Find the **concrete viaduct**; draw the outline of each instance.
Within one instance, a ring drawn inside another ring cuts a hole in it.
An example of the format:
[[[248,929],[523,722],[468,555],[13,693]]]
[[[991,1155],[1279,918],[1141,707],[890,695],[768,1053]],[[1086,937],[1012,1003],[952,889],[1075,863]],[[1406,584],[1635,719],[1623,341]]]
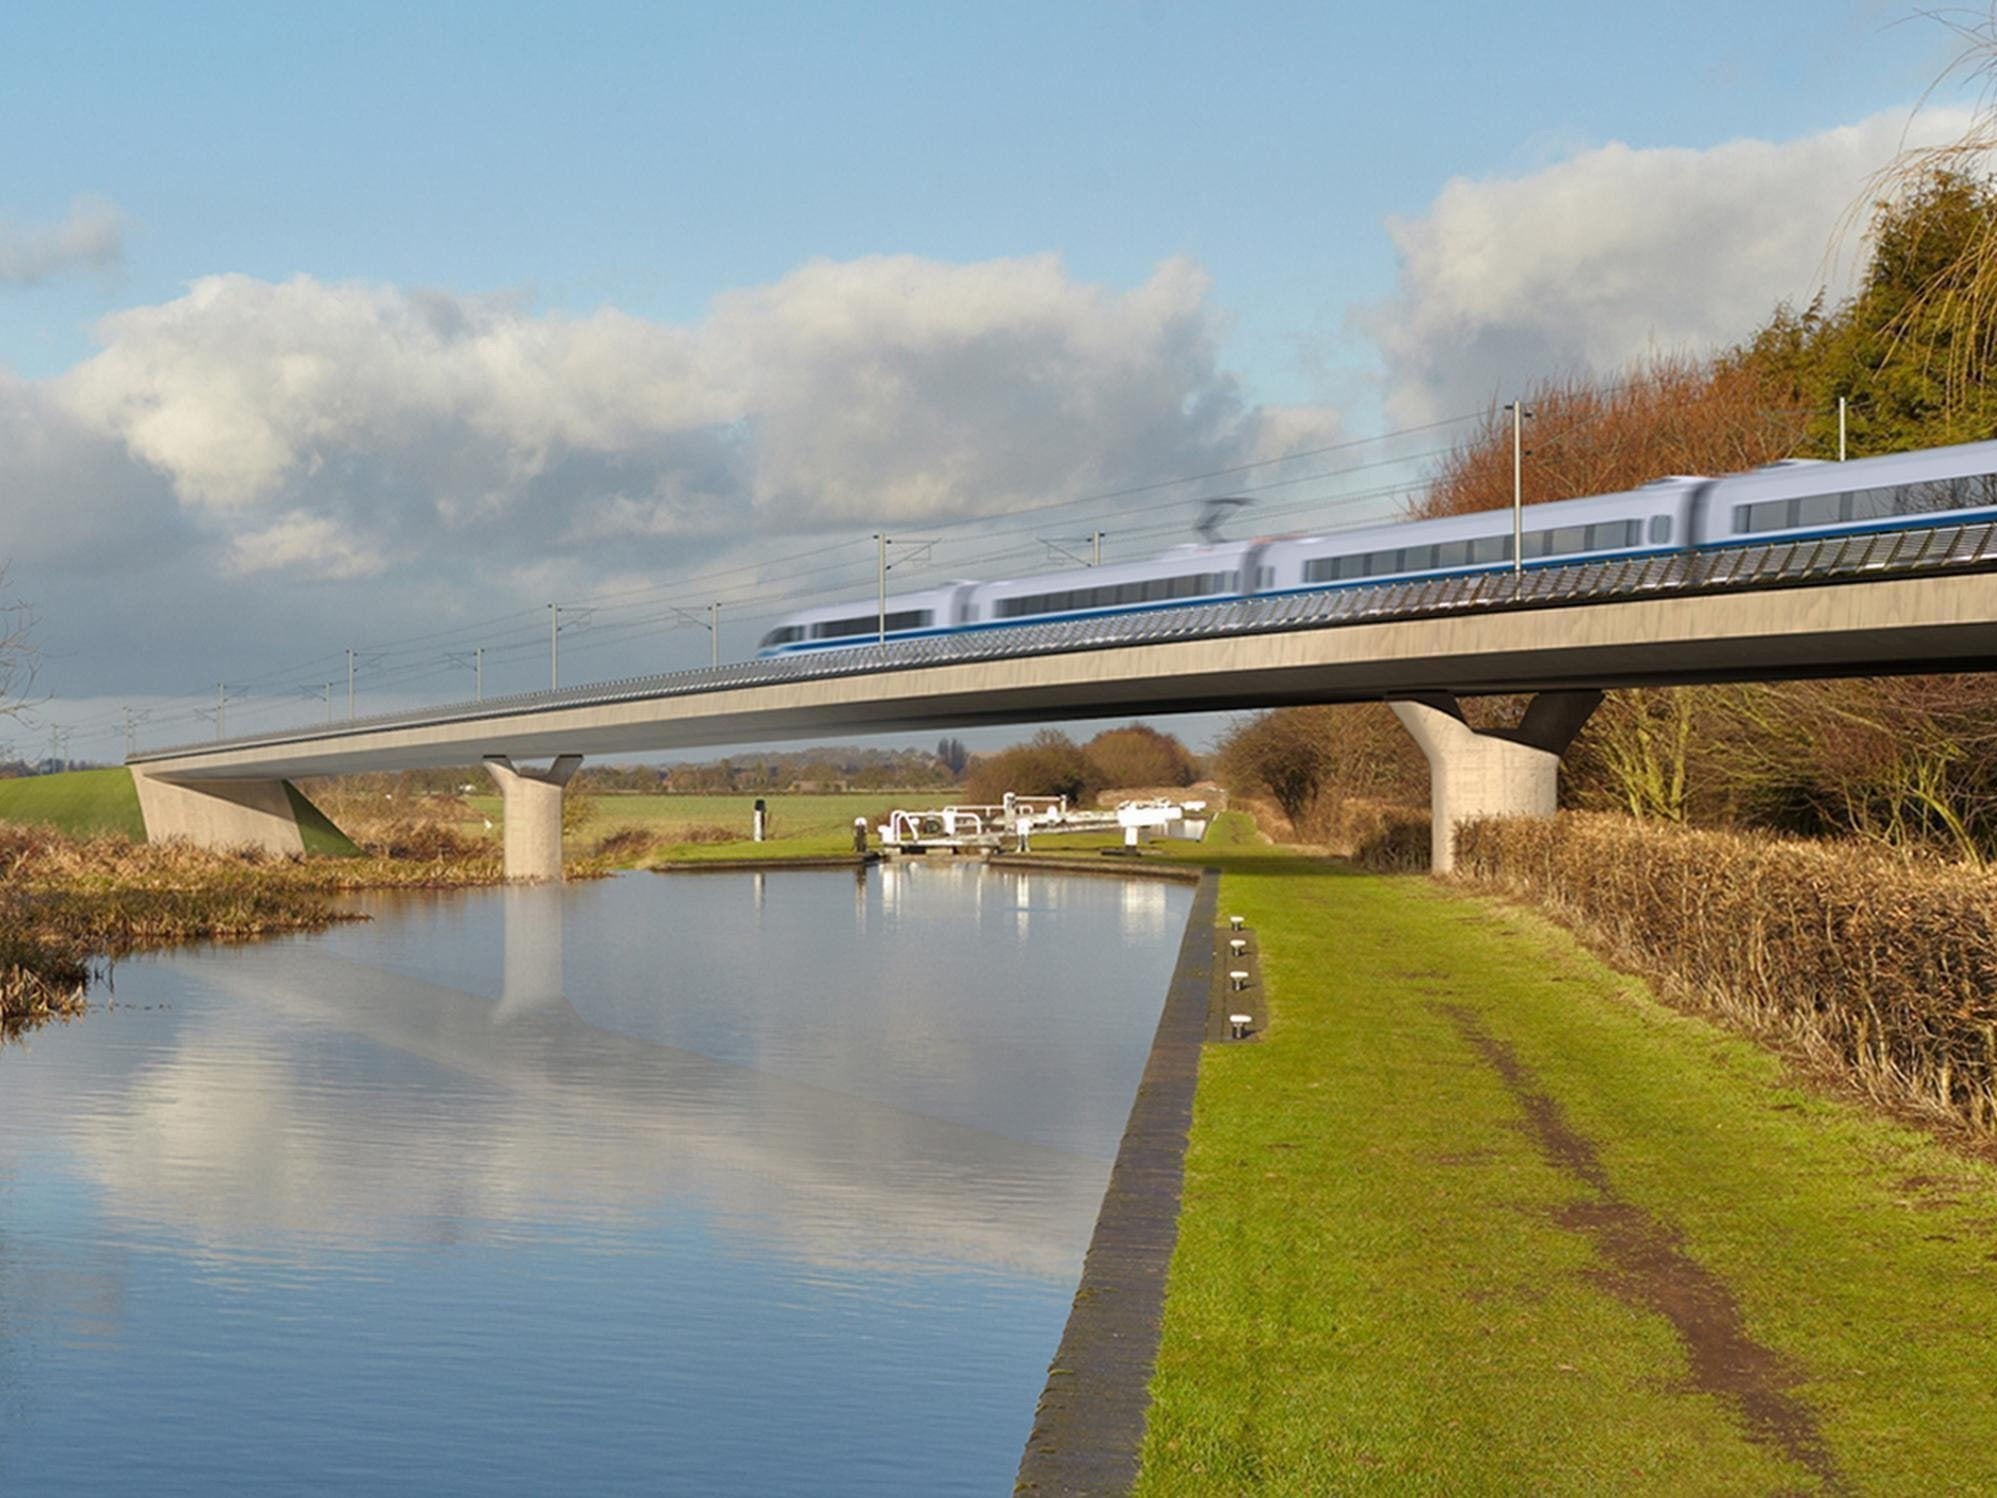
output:
[[[1410,582],[1288,599],[1261,599],[791,658],[138,753],[130,757],[149,836],[297,852],[303,845],[285,782],[295,777],[485,762],[503,795],[505,867],[510,880],[560,879],[562,786],[586,756],[879,732],[1384,699],[1416,738],[1431,765],[1434,867],[1451,868],[1456,824],[1477,815],[1553,813],[1560,757],[1608,687],[1989,669],[1997,664],[1997,525],[1843,543],[1831,554],[1778,545],[1727,556],[1568,565],[1525,574]],[[1517,728],[1474,732],[1456,708],[1461,696],[1535,693]]]

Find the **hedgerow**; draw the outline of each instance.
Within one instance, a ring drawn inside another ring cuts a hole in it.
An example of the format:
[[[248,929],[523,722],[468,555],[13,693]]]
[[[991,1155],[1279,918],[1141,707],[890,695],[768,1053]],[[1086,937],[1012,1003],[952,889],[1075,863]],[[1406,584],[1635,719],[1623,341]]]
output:
[[[1997,1131],[1997,877],[1968,867],[1911,859],[1866,845],[1808,842],[1676,827],[1608,815],[1566,814],[1554,819],[1491,819],[1464,824],[1457,833],[1457,877],[1528,900],[1572,921],[1615,959],[1652,973],[1695,1002],[1758,1032],[1785,1035],[1835,1064],[1876,1096],[1946,1111],[1983,1131]]]

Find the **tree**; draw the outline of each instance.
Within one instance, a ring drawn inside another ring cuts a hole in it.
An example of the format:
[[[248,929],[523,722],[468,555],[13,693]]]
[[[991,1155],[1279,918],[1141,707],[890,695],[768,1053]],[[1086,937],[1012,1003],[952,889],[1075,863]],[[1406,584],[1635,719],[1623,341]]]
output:
[[[966,799],[973,804],[999,804],[1006,792],[1024,795],[1064,795],[1073,803],[1088,803],[1102,786],[1101,773],[1076,743],[1057,730],[1043,729],[1025,744],[1016,745],[991,756],[977,758],[970,763],[965,784]]]
[[[936,752],[936,758],[953,777],[962,777],[970,758],[969,752],[961,740],[953,737],[947,737],[939,741]]]
[[[37,659],[31,636],[35,621],[32,609],[26,602],[17,599],[0,605],[0,717],[16,717],[23,710],[34,679]],[[0,594],[4,594],[7,584],[7,566],[0,562]]]
[[[1198,768],[1192,754],[1178,738],[1140,722],[1100,732],[1084,748],[1084,753],[1095,764],[1105,785],[1111,788],[1169,788],[1189,785],[1197,778]]]

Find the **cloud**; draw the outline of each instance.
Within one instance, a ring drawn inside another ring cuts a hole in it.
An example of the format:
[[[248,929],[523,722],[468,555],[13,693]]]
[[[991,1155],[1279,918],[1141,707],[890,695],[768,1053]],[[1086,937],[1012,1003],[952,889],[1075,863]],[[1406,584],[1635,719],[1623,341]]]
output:
[[[204,278],[173,302],[123,311],[100,323],[101,351],[58,382],[69,411],[167,479],[187,511],[234,532],[265,514],[318,518],[389,541],[498,521],[571,540],[660,539],[800,525],[861,524],[989,513],[1234,459],[1267,446],[1270,435],[1218,359],[1219,322],[1200,271],[1176,259],[1127,292],[1075,281],[1053,256],[954,265],[906,256],[810,263],[775,284],[725,293],[699,324],[655,324],[608,309],[583,317],[538,314],[513,301],[301,278],[278,284],[236,274]]]
[[[373,576],[387,565],[381,551],[355,537],[343,534],[332,520],[292,511],[271,526],[233,538],[225,560],[226,569],[235,575],[290,569],[333,580],[348,580]]]
[[[1322,447],[1339,433],[1334,410],[1255,406],[1220,357],[1225,322],[1198,267],[1169,259],[1133,287],[1080,281],[1053,255],[954,264],[906,255],[808,263],[775,282],[724,292],[699,319],[669,324],[606,308],[582,316],[539,311],[517,298],[300,277],[207,276],[165,302],[130,307],[100,320],[97,353],[47,380],[0,375],[0,551],[17,559],[17,584],[43,607],[43,638],[76,664],[54,689],[77,695],[264,671],[269,640],[293,658],[602,593],[614,577],[639,590],[720,566],[731,633],[754,639],[756,610],[782,607],[794,577],[756,583],[762,562],[879,529],[999,514]],[[696,643],[659,637],[678,616],[662,608],[650,625],[584,635],[576,643],[600,675],[706,654]],[[842,571],[818,567],[805,588],[843,588]]]
[[[77,269],[104,271],[115,267],[122,259],[126,217],[113,205],[101,199],[79,198],[72,203],[65,219],[53,224],[17,224],[0,219],[0,286],[33,286]]]
[[[1839,227],[1869,178],[1905,145],[1953,138],[1967,121],[1960,112],[1938,109],[1914,117],[1898,110],[1790,141],[1738,140],[1707,149],[1639,149],[1613,142],[1520,177],[1447,182],[1424,215],[1388,221],[1399,262],[1398,287],[1390,300],[1359,310],[1353,321],[1378,344],[1385,362],[1390,415],[1412,423],[1470,411],[1548,374],[1615,367],[1651,349],[1702,351],[1747,337],[1783,299],[1805,301],[1823,286],[1842,291],[1853,271],[1855,240],[1837,255]]]

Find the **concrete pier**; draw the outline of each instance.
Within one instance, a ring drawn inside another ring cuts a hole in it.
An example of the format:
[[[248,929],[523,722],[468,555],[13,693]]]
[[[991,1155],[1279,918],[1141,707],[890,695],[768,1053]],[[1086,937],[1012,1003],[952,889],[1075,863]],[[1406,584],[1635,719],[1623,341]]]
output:
[[[1456,829],[1461,822],[1481,817],[1513,815],[1552,816],[1557,809],[1559,759],[1603,697],[1597,690],[1543,692],[1533,699],[1517,728],[1477,730],[1468,725],[1453,694],[1427,694],[1417,699],[1392,701],[1390,706],[1424,752],[1431,772],[1431,872],[1446,873],[1454,868]]]
[[[506,755],[487,755],[485,766],[499,787],[503,806],[504,876],[511,882],[559,882],[562,878],[562,804],[564,787],[583,762],[580,754],[559,755],[546,770],[517,769]]]

